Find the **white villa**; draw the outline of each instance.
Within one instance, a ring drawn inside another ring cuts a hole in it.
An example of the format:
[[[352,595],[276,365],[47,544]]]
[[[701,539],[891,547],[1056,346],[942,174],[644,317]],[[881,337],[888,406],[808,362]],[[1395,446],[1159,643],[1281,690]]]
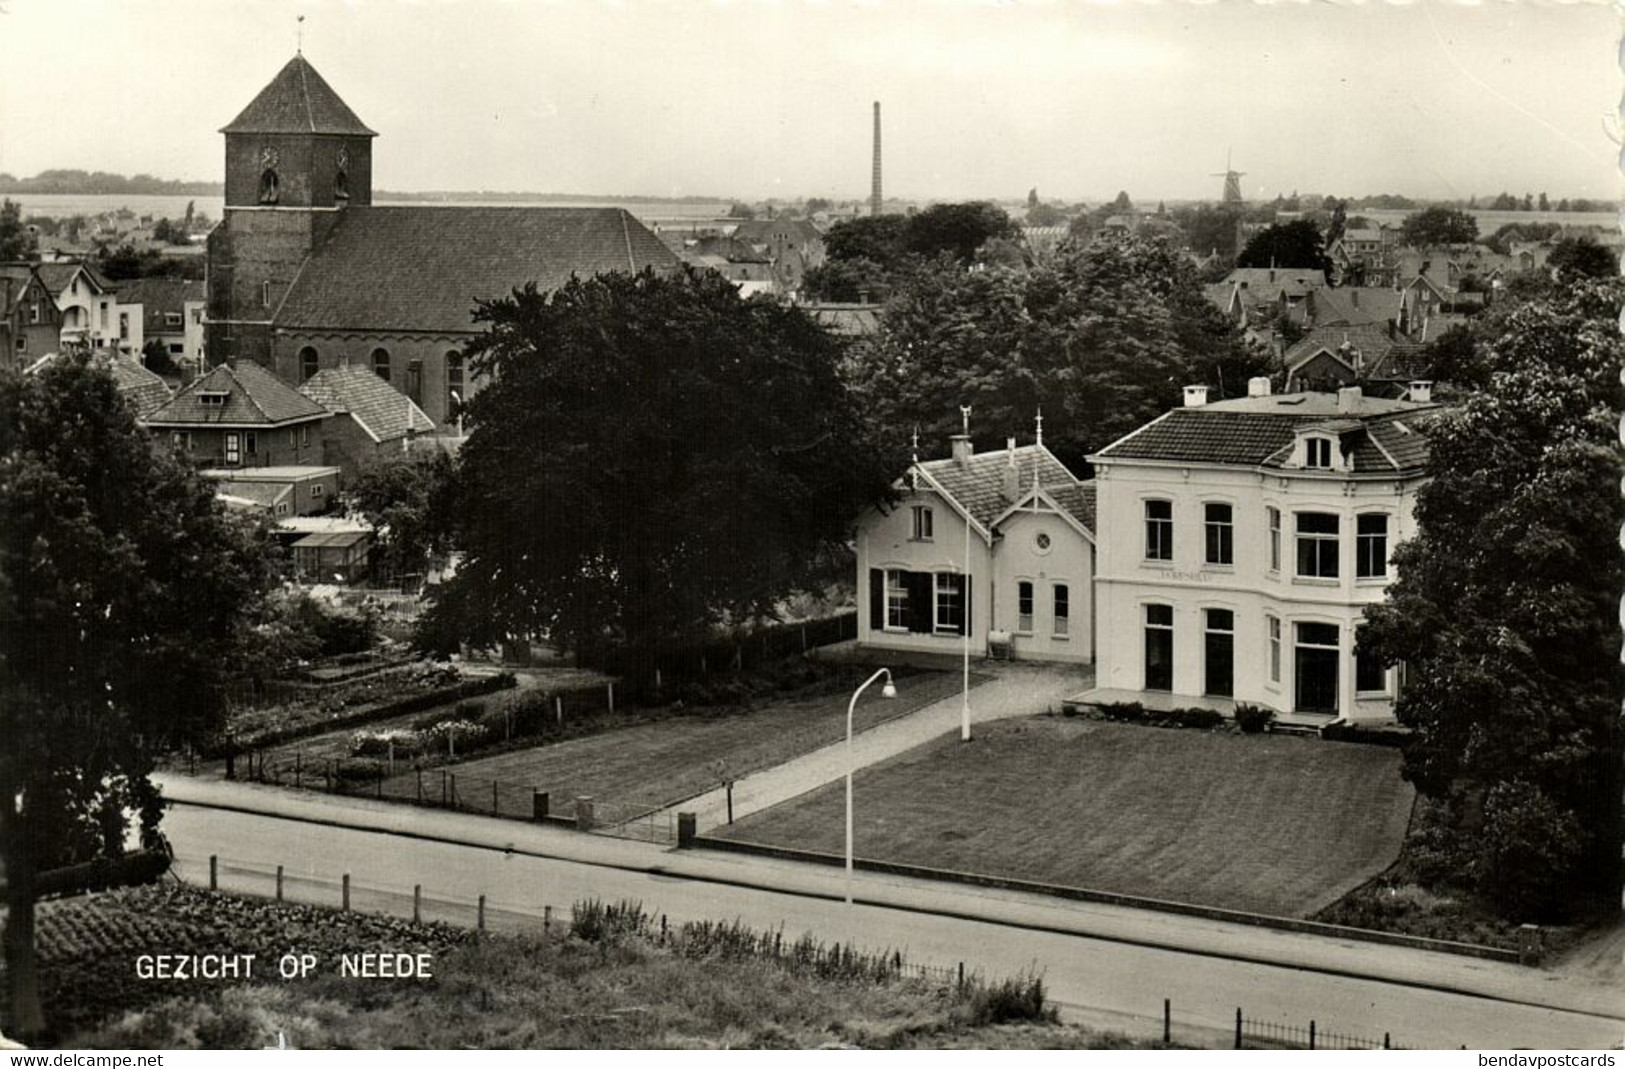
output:
[[[1085,703],[1136,700],[1152,706],[1198,705],[1230,712],[1238,701],[1271,707],[1288,723],[1390,722],[1401,673],[1356,654],[1356,638],[1366,607],[1381,600],[1393,575],[1389,559],[1393,546],[1414,534],[1413,506],[1429,453],[1424,427],[1435,411],[1428,383],[1413,383],[1402,401],[1364,397],[1357,386],[1330,393],[1271,394],[1268,379],[1254,379],[1245,398],[1208,404],[1205,387],[1186,387],[1185,404],[1092,455],[1099,521],[1094,534],[1098,665],[1096,689],[1073,700]]]

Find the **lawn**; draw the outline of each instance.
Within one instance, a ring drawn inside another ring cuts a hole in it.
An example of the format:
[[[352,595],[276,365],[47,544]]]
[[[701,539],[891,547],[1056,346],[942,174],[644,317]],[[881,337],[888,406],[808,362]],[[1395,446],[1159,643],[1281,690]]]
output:
[[[855,782],[855,852],[862,857],[1286,916],[1309,915],[1394,862],[1405,832],[1415,792],[1398,776],[1399,756],[1393,749],[1299,737],[1153,728],[1062,717],[1042,716],[985,725],[969,746],[950,735],[860,773]],[[842,788],[834,784],[743,819],[718,833],[730,838],[831,853],[842,852]]]
[[[662,807],[717,787],[724,776],[736,779],[843,739],[847,704],[855,681],[836,679],[748,707],[708,709],[607,730],[594,735],[517,750],[446,766],[456,776],[461,797],[486,798],[492,779],[504,784],[504,806],[511,795],[528,812],[530,789],[550,791],[557,809],[575,795]],[[914,672],[895,699],[883,700],[874,686],[859,703],[853,720],[856,731],[908,714],[960,691],[961,679],[957,673]],[[385,786],[385,792],[412,793],[411,775]],[[430,793],[438,789],[439,769],[434,770]],[[987,678],[972,674],[973,686]]]

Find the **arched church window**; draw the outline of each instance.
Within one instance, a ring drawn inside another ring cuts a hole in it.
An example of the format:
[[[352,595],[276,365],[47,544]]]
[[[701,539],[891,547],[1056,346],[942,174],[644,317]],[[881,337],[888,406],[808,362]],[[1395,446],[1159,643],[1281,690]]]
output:
[[[349,197],[348,181],[346,172],[341,169],[336,172],[334,182],[334,196],[336,201],[347,201]]]
[[[316,374],[319,368],[319,360],[317,350],[309,345],[300,350],[299,358],[301,381],[307,380]]]
[[[259,189],[259,204],[274,205],[279,201],[279,177],[274,169],[268,168],[262,172]]]
[[[372,355],[372,363],[375,374],[385,382],[389,382],[391,378],[391,360],[389,352],[385,349],[380,347],[373,350]]]

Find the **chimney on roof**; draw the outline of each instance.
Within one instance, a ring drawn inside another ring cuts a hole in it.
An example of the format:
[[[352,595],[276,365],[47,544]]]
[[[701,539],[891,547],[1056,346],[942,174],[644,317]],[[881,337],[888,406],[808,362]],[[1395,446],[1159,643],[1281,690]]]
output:
[[[1183,399],[1184,407],[1200,407],[1206,405],[1208,400],[1208,387],[1204,385],[1186,385],[1183,391]]]
[[[957,434],[950,437],[951,447],[951,455],[954,462],[961,467],[967,467],[974,451],[971,437],[967,434]]]
[[[1016,438],[1012,436],[1007,439],[1007,463],[1002,474],[1002,487],[1003,496],[1013,503],[1019,497],[1019,472],[1016,459]]]
[[[1355,414],[1361,406],[1362,398],[1362,389],[1358,385],[1340,388],[1337,395],[1337,409],[1339,414]]]
[[[1248,397],[1267,397],[1271,395],[1271,380],[1266,376],[1259,376],[1248,379]]]
[[[1421,403],[1431,403],[1431,388],[1433,384],[1430,380],[1414,380],[1409,383],[1407,396],[1410,401]]]
[[[1273,264],[1269,270],[1268,281],[1273,284],[1276,280],[1276,272]]]

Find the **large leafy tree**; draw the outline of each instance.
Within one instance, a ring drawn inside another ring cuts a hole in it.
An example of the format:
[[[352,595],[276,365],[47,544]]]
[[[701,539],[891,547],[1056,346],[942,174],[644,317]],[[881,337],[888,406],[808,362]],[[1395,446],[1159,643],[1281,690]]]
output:
[[[862,508],[885,500],[901,459],[882,452],[837,373],[838,346],[799,309],[740,299],[732,285],[711,273],[645,273],[573,281],[547,296],[531,287],[477,309],[488,330],[466,350],[488,384],[469,403],[470,436],[459,455],[454,514],[462,562],[428,614],[424,639],[493,642],[512,636],[542,634],[577,650],[608,642],[637,655],[698,635],[714,625],[770,616],[786,594],[823,585]]]
[[[144,838],[155,836],[162,805],[148,777],[155,753],[214,731],[224,710],[222,680],[247,629],[245,614],[269,580],[265,558],[255,536],[221,511],[208,484],[141,430],[107,371],[84,354],[70,354],[36,375],[0,374],[0,614],[0,848],[5,862],[8,907],[4,944],[11,1027],[27,1036],[43,1028],[33,944],[35,873],[122,851],[125,810],[139,813]]]
[[[376,460],[362,468],[346,494],[347,502],[376,528],[385,568],[396,576],[419,574],[426,568],[432,555],[447,550],[449,532],[435,504],[452,490],[454,464],[450,455],[437,450],[394,455]]]
[[[1183,384],[1210,383],[1223,396],[1243,392],[1248,376],[1265,373],[1264,360],[1244,347],[1235,331],[1203,297],[1189,258],[1160,240],[1136,240],[1088,245],[1068,241],[1057,257],[1028,269],[1002,268],[968,271],[947,257],[914,275],[888,304],[881,334],[852,370],[854,385],[899,440],[917,426],[927,441],[940,441],[960,428],[959,405],[972,405],[974,430],[985,446],[997,444],[1009,435],[1030,436],[1036,411],[1046,414],[1046,442],[1069,465],[1176,404]]]
[[[1433,206],[1407,216],[1402,225],[1402,238],[1406,244],[1416,248],[1437,245],[1470,244],[1478,239],[1478,226],[1476,217],[1465,210],[1440,206]]]
[[[1319,229],[1312,220],[1300,219],[1265,227],[1252,237],[1237,257],[1237,267],[1264,268],[1272,267],[1326,270],[1330,265],[1325,255],[1323,238]]]
[[[1625,577],[1616,539],[1625,513],[1619,490],[1622,465],[1614,413],[1622,402],[1619,377],[1625,353],[1617,322],[1625,285],[1583,279],[1506,314],[1480,348],[1489,375],[1486,387],[1432,422],[1432,481],[1417,495],[1418,536],[1395,553],[1399,576],[1384,604],[1369,611],[1362,640],[1389,662],[1408,665],[1396,715],[1417,731],[1404,759],[1407,774],[1423,792],[1446,801],[1462,872],[1511,911],[1532,919],[1555,913],[1585,885],[1618,895],[1620,791],[1616,726],[1622,696],[1616,599]]]
[[[939,203],[913,215],[887,215],[863,217],[836,224],[825,237],[827,261],[807,274],[805,286],[814,296],[830,300],[856,300],[864,293],[877,300],[886,298],[910,274],[932,260],[945,254],[965,264],[977,258],[978,250],[990,242],[1017,238],[1019,231],[1006,212],[990,202]]]
[[[38,254],[36,239],[22,221],[20,204],[8,198],[0,202],[0,262],[37,259]]]

